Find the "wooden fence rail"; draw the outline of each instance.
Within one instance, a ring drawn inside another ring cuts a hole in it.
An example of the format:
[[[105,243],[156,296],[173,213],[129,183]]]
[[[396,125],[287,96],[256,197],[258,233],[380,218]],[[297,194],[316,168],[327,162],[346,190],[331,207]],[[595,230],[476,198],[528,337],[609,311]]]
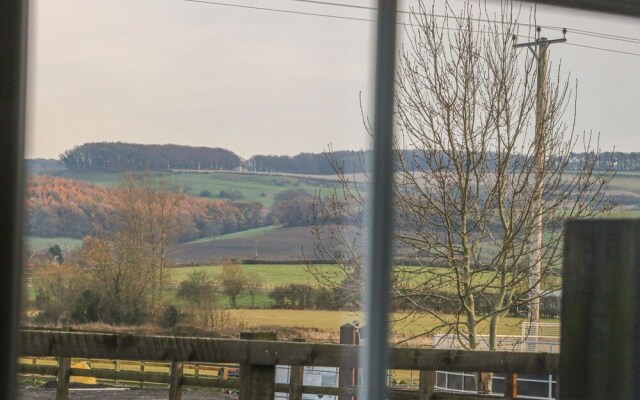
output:
[[[303,386],[301,372],[293,373],[290,384],[274,384],[275,365],[354,368],[358,366],[359,346],[261,340],[266,336],[244,335],[247,339],[225,339],[75,332],[22,330],[22,355],[38,357],[58,357],[60,366],[20,365],[20,372],[58,376],[58,400],[67,400],[69,376],[89,376],[103,379],[154,382],[170,384],[170,400],[180,400],[182,386],[187,385],[240,390],[240,399],[273,399],[273,392],[288,392],[292,400],[300,399],[303,392],[340,396],[341,400],[357,396],[357,388],[350,386],[335,388]],[[435,371],[497,372],[508,374],[507,396],[511,398],[518,396],[514,375],[520,373],[535,373],[554,374],[558,371],[559,354],[475,351],[410,348],[392,348],[389,369],[418,370],[420,374],[419,390],[390,389],[390,397],[394,399],[420,399],[453,398],[460,396],[434,392]],[[100,370],[71,368],[70,357],[79,358],[160,361],[171,362],[171,375],[147,371]],[[240,380],[225,380],[201,376],[184,376],[183,371],[184,363],[232,363],[241,365]],[[481,398],[481,396],[464,396],[464,398]]]

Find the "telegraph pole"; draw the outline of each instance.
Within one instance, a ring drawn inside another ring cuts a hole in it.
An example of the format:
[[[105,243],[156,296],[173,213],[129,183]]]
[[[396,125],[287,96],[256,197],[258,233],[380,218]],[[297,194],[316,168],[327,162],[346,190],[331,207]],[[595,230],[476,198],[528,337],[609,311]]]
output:
[[[548,75],[548,48],[551,44],[567,42],[566,38],[549,40],[540,36],[541,27],[536,28],[538,38],[534,42],[524,43],[513,45],[517,48],[527,47],[532,53],[537,62],[537,83],[535,133],[534,141],[535,177],[533,198],[532,217],[534,224],[530,239],[532,267],[532,272],[530,277],[531,297],[529,304],[529,316],[530,326],[528,336],[538,337],[540,314],[542,247],[543,230],[542,225],[542,200],[543,180],[545,165],[545,142]],[[566,35],[566,29],[563,29],[563,34]]]

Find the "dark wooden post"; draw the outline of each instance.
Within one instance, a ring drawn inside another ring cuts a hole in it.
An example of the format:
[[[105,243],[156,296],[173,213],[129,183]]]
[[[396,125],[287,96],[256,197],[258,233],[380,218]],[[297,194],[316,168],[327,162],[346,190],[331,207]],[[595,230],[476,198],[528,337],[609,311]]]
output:
[[[505,373],[505,382],[504,397],[506,398],[513,399],[517,398],[518,394],[517,385],[517,373]]]
[[[57,385],[56,400],[68,400],[70,374],[71,358],[67,357],[58,357],[57,381]]]
[[[559,373],[562,383],[559,387],[559,399],[640,399],[640,220],[573,220],[566,223],[564,243],[561,344]]]
[[[273,400],[275,393],[275,365],[267,365],[269,366],[246,364],[240,364],[240,387],[239,400]],[[240,338],[246,340],[277,340],[277,333],[273,332],[242,332]]]
[[[145,361],[141,361],[140,364],[140,372],[144,372],[145,370]],[[140,383],[140,387],[143,388],[145,387],[144,379],[143,377]]]
[[[289,380],[289,400],[302,400],[303,389],[302,391],[304,373],[304,365],[291,365]],[[294,339],[294,342],[304,342],[304,339]]]
[[[170,381],[169,396],[169,400],[181,400],[182,394],[182,389],[183,379],[182,381],[183,373],[183,369],[184,365],[183,362],[176,361],[172,361],[170,368]]]
[[[356,386],[357,384],[357,380],[358,368],[346,367],[339,366],[339,388],[342,390],[349,387]],[[359,345],[358,329],[352,324],[348,323],[340,327],[340,344]],[[355,400],[355,397],[351,396],[344,396],[339,396],[340,400]]]
[[[419,400],[430,400],[434,394],[436,382],[436,371],[419,371]]]

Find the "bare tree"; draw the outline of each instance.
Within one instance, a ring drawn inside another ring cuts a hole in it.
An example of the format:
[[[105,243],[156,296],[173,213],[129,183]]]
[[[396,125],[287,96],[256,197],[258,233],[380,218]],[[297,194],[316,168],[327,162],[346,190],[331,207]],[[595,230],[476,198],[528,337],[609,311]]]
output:
[[[237,296],[247,288],[248,280],[241,266],[233,262],[223,262],[222,270],[218,277],[223,291],[229,298],[231,307],[237,308]]]
[[[138,269],[144,270],[143,275],[150,285],[150,295],[151,307],[154,311],[163,297],[163,288],[166,280],[165,272],[168,247],[176,237],[179,229],[177,217],[181,195],[170,189],[164,178],[137,174],[124,174],[120,193],[120,197],[116,211],[117,225],[116,241],[132,250],[132,256],[138,258],[136,261],[139,265]]]
[[[262,277],[259,273],[255,272],[251,272],[246,274],[246,282],[247,280],[246,288],[251,298],[251,307],[255,307],[255,297],[258,292],[262,287],[264,283]]]
[[[163,295],[164,275],[167,249],[177,230],[177,212],[180,195],[169,190],[164,180],[147,175],[124,175],[123,179],[113,211],[115,228],[110,234],[99,237],[87,237],[83,242],[81,262],[101,299],[101,318],[106,321],[121,323],[132,323],[143,322],[148,315],[157,312]]]
[[[559,288],[563,220],[569,218],[592,217],[608,210],[612,205],[602,190],[612,177],[612,172],[595,170],[599,149],[590,136],[574,134],[574,116],[565,115],[574,94],[559,69],[548,85],[541,140],[535,140],[536,86],[535,64],[530,54],[513,48],[515,36],[533,34],[532,30],[523,33],[518,21],[520,11],[506,1],[496,14],[481,3],[477,6],[467,2],[457,11],[448,3],[444,12],[429,9],[420,1],[405,29],[406,43],[400,53],[396,84],[396,138],[394,149],[397,168],[395,194],[396,229],[394,233],[396,251],[392,293],[399,313],[394,313],[395,324],[408,324],[427,316],[437,324],[417,336],[440,333],[454,339],[457,346],[474,350],[482,345],[479,333],[488,326],[488,349],[497,349],[499,320],[519,307],[525,307]],[[346,296],[358,296],[361,291],[362,220],[365,196],[359,189],[362,182],[342,172],[341,165],[332,161],[344,189],[323,201],[313,229],[318,239],[317,251],[340,267],[339,275],[325,268],[307,267],[320,283],[340,288]],[[537,228],[536,221],[541,221],[545,239],[540,243],[530,240]],[[534,275],[535,254],[540,254],[542,267],[539,275]],[[582,163],[578,170],[568,172],[569,161]],[[533,289],[541,281],[544,288],[539,296]],[[365,126],[371,132],[369,121],[364,117]]]
[[[211,327],[215,327],[214,322],[216,313],[220,311],[220,307],[217,306],[217,287],[218,283],[214,277],[204,271],[192,271],[185,280],[180,283],[176,296],[186,301],[189,305],[189,311],[200,323],[203,328]]]

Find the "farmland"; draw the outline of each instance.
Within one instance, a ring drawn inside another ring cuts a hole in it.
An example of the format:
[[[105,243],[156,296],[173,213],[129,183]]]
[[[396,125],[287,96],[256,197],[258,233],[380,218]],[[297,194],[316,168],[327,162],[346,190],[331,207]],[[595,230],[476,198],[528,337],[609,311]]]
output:
[[[313,278],[305,269],[303,265],[297,264],[276,264],[272,265],[258,264],[256,265],[242,265],[242,269],[246,274],[255,273],[260,275],[266,288],[279,285],[296,284],[302,284],[317,285]],[[211,265],[213,266],[171,268],[170,273],[170,282],[175,284],[185,279],[192,271],[204,271],[210,274],[215,274],[220,273],[222,269],[222,265]],[[328,265],[321,265],[316,267],[332,272],[339,273],[337,266]]]
[[[250,259],[283,260],[299,260],[307,258],[315,258],[314,251],[317,240],[308,227],[273,227],[255,229],[244,234],[240,232],[225,236],[179,244],[172,247],[169,257],[175,264],[187,264],[194,263],[199,264],[214,263],[222,259],[231,259],[246,260]]]
[[[357,320],[362,324],[366,324],[363,312],[339,311],[304,310],[253,310],[244,309],[231,311],[232,315],[243,319],[249,327],[265,329],[278,327],[315,329],[337,333],[339,326]],[[434,318],[426,316],[409,324],[398,323],[392,329],[393,331],[407,336],[414,335],[437,326],[437,322]],[[506,317],[500,322],[499,335],[521,335],[521,323],[525,320],[521,318]],[[479,333],[484,334],[488,333],[488,324],[484,322],[480,326]],[[395,312],[394,317],[400,318],[407,315]],[[558,320],[543,320],[540,322],[558,322]]]
[[[236,201],[251,202],[261,202],[266,209],[272,206],[277,193],[290,189],[303,189],[312,194],[319,190],[323,192],[329,193],[339,186],[332,176],[305,176],[250,174],[245,174],[229,172],[177,172],[155,173],[166,178],[169,184],[190,195],[199,196],[204,192],[209,192],[213,199],[219,198],[220,191],[241,193],[242,197]],[[69,172],[65,171],[58,174],[62,177],[89,182],[100,186],[115,187],[120,183],[120,174],[114,173],[93,173]]]

